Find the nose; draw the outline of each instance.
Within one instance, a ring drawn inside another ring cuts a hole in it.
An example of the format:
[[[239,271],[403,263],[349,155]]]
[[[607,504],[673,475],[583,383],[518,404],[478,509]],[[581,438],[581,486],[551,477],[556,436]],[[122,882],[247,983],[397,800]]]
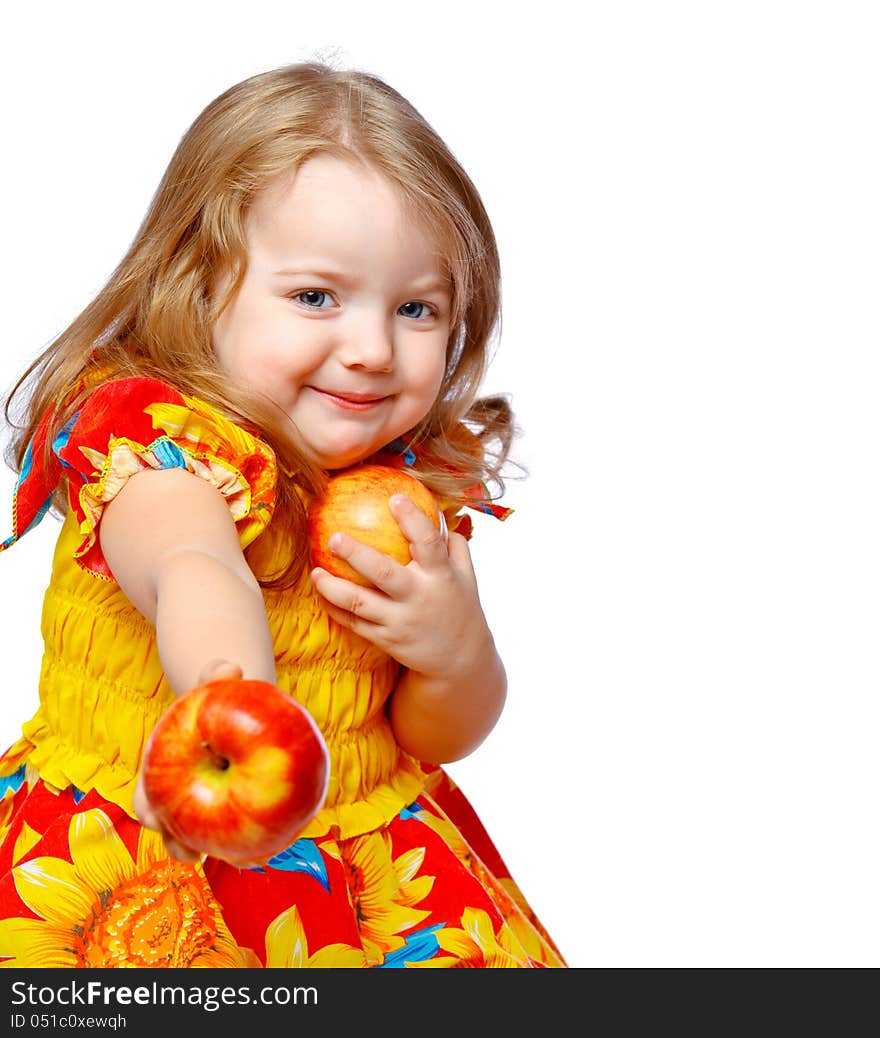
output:
[[[347,367],[361,368],[372,371],[383,372],[390,371],[393,365],[394,347],[392,330],[384,320],[377,318],[372,320],[364,319],[353,323],[347,332],[346,340],[340,351],[342,362]]]

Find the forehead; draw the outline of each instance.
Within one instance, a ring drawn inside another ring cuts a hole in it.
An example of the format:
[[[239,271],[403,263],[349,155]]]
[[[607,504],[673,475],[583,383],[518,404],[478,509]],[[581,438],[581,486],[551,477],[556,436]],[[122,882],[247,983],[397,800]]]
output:
[[[391,254],[436,270],[445,268],[443,238],[389,178],[371,166],[320,153],[309,159],[291,174],[277,178],[255,197],[246,219],[246,231],[250,250],[268,255],[282,254],[286,262],[292,250],[306,252],[317,250],[341,261],[363,259],[366,252],[373,252],[378,259]]]

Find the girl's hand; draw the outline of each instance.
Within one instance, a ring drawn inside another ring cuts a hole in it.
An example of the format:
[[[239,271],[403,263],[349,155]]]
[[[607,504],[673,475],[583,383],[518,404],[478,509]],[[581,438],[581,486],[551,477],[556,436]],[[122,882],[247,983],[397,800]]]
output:
[[[203,857],[201,852],[179,841],[161,826],[153,810],[143,785],[143,773],[140,772],[134,794],[134,808],[136,816],[142,825],[161,834],[168,854],[182,861],[194,863]],[[199,674],[197,685],[219,679],[240,679],[243,674],[242,668],[236,664],[223,660],[214,660],[203,668]]]
[[[315,567],[310,576],[334,620],[383,649],[409,670],[434,678],[446,679],[470,669],[493,642],[479,601],[476,578],[466,538],[450,532],[447,545],[437,528],[405,495],[397,494],[390,497],[391,512],[410,545],[411,561],[405,566],[343,532],[332,535],[330,549],[370,581],[375,588],[366,588]]]

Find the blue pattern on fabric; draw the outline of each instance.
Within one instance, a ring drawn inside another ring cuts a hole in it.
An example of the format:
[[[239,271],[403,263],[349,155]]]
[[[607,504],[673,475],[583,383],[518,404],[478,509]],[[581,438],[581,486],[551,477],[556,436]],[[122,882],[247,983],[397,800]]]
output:
[[[411,449],[407,448],[403,440],[398,438],[389,443],[386,449],[392,452],[402,456],[405,464],[411,466],[415,464],[416,459],[416,455]]]
[[[162,469],[177,468],[186,468],[185,456],[182,450],[171,441],[162,439],[155,441],[150,447],[155,457],[159,460]]]
[[[297,840],[283,851],[269,859],[265,866],[252,870],[263,873],[267,869],[290,872],[305,872],[313,876],[329,892],[329,878],[324,860],[315,842],[310,839],[302,838]]]
[[[33,460],[33,437],[28,444],[23,460],[19,476],[16,483],[16,489],[26,480],[31,471]]]
[[[427,961],[434,957],[441,948],[435,936],[435,931],[443,928],[443,924],[436,924],[421,930],[415,931],[408,936],[404,947],[388,954],[378,968],[397,968],[406,967],[409,962]]]
[[[28,526],[18,534],[13,534],[0,544],[0,548],[8,548],[27,533],[38,526],[50,508],[54,492],[50,492],[33,517]],[[13,492],[14,498],[23,485],[31,476],[33,471],[34,457],[33,445],[35,437],[32,437],[26,449],[21,468]],[[52,445],[52,449],[55,454],[66,445],[70,432],[78,415],[75,415],[59,433]],[[59,458],[62,465],[71,468],[68,464]]]
[[[75,467],[60,457],[60,451],[65,448],[69,440],[71,432],[81,412],[77,412],[58,433],[52,444],[52,450],[55,454],[62,465],[67,468],[73,470]]]
[[[9,789],[16,793],[25,780],[26,765],[22,764],[15,772],[8,776],[0,778],[0,798],[1,800]]]

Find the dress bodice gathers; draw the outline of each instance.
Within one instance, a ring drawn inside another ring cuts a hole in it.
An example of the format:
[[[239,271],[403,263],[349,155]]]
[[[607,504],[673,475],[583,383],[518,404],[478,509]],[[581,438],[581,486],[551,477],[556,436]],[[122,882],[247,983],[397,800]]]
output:
[[[40,705],[8,760],[23,759],[53,786],[97,791],[132,814],[132,798],[147,738],[175,696],[163,674],[154,627],[128,600],[104,561],[97,532],[102,512],[132,474],[144,468],[184,467],[215,485],[228,504],[244,547],[260,537],[255,557],[273,560],[274,456],[268,446],[203,403],[153,379],[121,379],[101,386],[53,444],[53,464],[67,468],[70,507],[58,538],[42,612],[44,650],[39,683]],[[420,793],[425,779],[420,765],[397,746],[384,708],[399,674],[399,664],[369,642],[331,620],[306,574],[290,589],[263,591],[275,653],[277,685],[308,708],[324,735],[330,753],[331,775],[325,805],[303,835],[316,836],[333,829],[343,838],[378,828]],[[61,468],[42,470],[38,434],[16,489],[16,531],[4,548],[37,523],[45,512],[45,497],[56,484]]]
[[[133,607],[118,585],[78,565],[73,555],[80,536],[72,511],[66,518],[58,540],[42,613],[44,652],[39,681],[40,705],[36,715],[22,728],[28,762],[49,782],[62,788],[70,783],[84,792],[92,788],[129,811],[146,741],[155,723],[175,698],[160,665],[154,627]],[[275,651],[277,685],[308,708],[325,737],[331,757],[331,776],[325,805],[304,835],[317,835],[337,826],[340,835],[355,835],[381,825],[422,790],[423,775],[418,763],[398,748],[384,709],[400,666],[386,654],[334,622],[323,608],[306,574],[293,589],[263,593]]]

